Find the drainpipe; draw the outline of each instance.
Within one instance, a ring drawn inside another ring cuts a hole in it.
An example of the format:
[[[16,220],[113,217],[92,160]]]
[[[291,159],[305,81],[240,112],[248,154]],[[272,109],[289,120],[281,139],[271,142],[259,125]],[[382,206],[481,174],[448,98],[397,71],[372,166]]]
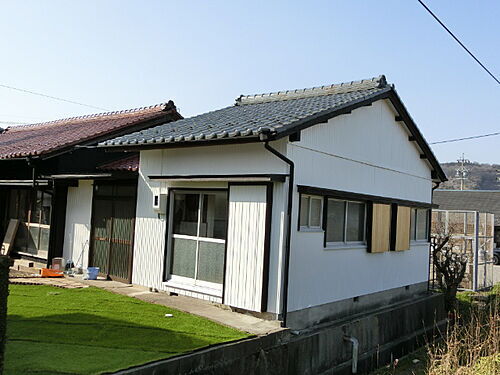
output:
[[[351,370],[352,374],[356,374],[357,372],[358,357],[359,347],[359,340],[352,336],[345,336],[343,337],[344,341],[352,342],[352,366]]]
[[[260,136],[261,140],[265,141],[264,146],[266,150],[267,150],[289,165],[288,193],[287,210],[287,218],[285,242],[285,248],[284,271],[283,283],[282,316],[282,328],[287,326],[288,296],[289,274],[290,254],[292,209],[293,197],[294,175],[294,162],[269,145],[269,137],[270,129],[262,129]]]
[[[428,257],[428,270],[427,291],[429,292],[431,289],[431,273],[432,251],[432,245],[429,246]],[[431,210],[428,220],[428,240],[430,244],[432,241],[431,233],[432,223],[432,207]],[[432,187],[431,192],[431,202],[433,205],[433,196],[434,190],[438,189],[441,183],[440,181],[438,182],[434,182],[435,185]],[[434,268],[432,271],[432,277],[434,277]],[[432,286],[434,287],[434,283]]]

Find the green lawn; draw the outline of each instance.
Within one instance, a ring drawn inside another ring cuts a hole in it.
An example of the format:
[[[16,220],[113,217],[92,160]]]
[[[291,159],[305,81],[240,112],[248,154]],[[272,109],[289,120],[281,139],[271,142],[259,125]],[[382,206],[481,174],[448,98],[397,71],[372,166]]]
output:
[[[240,339],[249,335],[205,319],[162,306],[148,303],[132,298],[115,294],[95,288],[75,289],[63,289],[46,286],[11,285],[8,303],[7,337],[5,374],[96,374],[113,371],[156,360],[162,359],[209,345]],[[174,317],[164,317],[168,313]]]

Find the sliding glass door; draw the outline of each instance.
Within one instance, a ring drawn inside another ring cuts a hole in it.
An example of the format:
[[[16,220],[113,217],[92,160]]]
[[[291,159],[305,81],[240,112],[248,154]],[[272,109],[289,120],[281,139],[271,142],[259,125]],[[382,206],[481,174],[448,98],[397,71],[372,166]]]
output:
[[[228,210],[227,191],[208,191],[174,190],[171,194],[169,213],[170,219],[169,236],[168,241],[169,255],[167,264],[169,271],[169,279],[176,282],[215,289],[222,289],[224,269],[224,259]]]

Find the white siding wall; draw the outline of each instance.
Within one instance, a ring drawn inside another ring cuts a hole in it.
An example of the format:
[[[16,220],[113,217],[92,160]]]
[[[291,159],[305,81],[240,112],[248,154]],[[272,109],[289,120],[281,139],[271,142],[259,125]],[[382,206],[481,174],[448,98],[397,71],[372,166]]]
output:
[[[67,260],[72,259],[75,265],[82,264],[85,269],[88,265],[89,246],[91,225],[92,195],[93,197],[93,181],[85,180],[80,180],[78,187],[69,187],[68,190],[66,214],[65,232],[63,253],[63,257]]]
[[[134,257],[133,262],[132,283],[162,289],[163,264],[165,240],[165,216],[159,218],[156,212],[152,209],[153,195],[160,191],[161,184],[158,182],[150,181],[147,176],[154,174],[160,174],[162,162],[162,151],[156,151],[141,152],[138,185],[136,216],[134,248]]]
[[[267,186],[231,186],[229,193],[229,212],[226,261],[225,296],[225,303],[231,306],[254,311],[261,311],[265,243],[266,226]]]
[[[350,114],[337,117],[302,132],[301,141],[288,145],[288,154],[296,164],[296,184],[431,203],[431,171],[413,143],[408,141],[408,134],[402,124],[394,121],[395,113],[385,101],[379,101],[370,106],[357,109]],[[323,248],[323,232],[315,233],[297,231],[299,195],[295,193],[292,223],[292,244],[290,264],[289,312],[313,306],[420,282],[427,281],[428,245],[413,245],[410,251],[375,254],[368,254],[365,248],[338,250],[328,250]]]
[[[262,174],[267,173],[278,174],[287,173],[287,165],[265,150],[263,144],[242,144],[240,145],[211,146],[145,151],[141,152],[138,188],[137,217],[135,231],[133,273],[132,283],[165,290],[221,302],[219,298],[213,298],[194,293],[188,293],[178,289],[167,287],[163,281],[166,227],[166,219],[163,215],[159,218],[152,208],[152,199],[154,192],[167,193],[170,187],[188,187],[200,189],[215,187],[228,187],[226,182],[194,182],[152,181],[147,177],[151,175],[207,175]],[[268,311],[273,312],[278,311],[282,256],[282,238],[284,211],[283,189],[286,184],[278,183],[274,187],[273,226],[271,237],[271,248]],[[284,142],[273,142],[274,147],[284,152]]]

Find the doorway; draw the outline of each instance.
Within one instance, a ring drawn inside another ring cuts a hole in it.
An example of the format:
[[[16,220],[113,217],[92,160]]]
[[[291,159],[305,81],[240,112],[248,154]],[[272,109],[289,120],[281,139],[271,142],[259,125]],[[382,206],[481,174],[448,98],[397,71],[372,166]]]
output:
[[[114,280],[131,283],[132,279],[133,244],[135,228],[135,221],[137,186],[137,181],[125,181],[120,183],[114,182],[95,182],[94,186],[92,224],[91,235],[89,265],[93,267],[98,267],[101,275]]]

